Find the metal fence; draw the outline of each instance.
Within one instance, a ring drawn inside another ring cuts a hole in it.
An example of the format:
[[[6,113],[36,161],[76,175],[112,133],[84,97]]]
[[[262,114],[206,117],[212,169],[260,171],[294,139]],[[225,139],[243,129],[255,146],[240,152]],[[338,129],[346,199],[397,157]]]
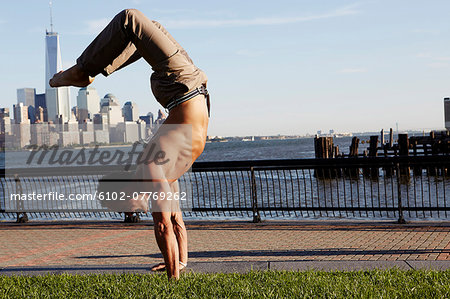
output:
[[[183,212],[186,217],[234,217],[251,218],[255,222],[265,218],[304,218],[308,217],[323,218],[352,218],[397,219],[402,223],[405,219],[447,219],[450,212],[448,169],[450,165],[450,155],[434,156],[377,158],[354,158],[275,160],[208,162],[198,162],[193,165],[192,170],[180,178],[180,190],[188,193],[188,209]],[[25,212],[32,217],[114,217],[120,214],[107,212],[96,200],[60,202],[56,201],[11,201],[10,193],[30,194],[34,192],[56,192],[60,194],[95,194],[98,180],[102,175],[119,170],[118,166],[102,167],[78,167],[50,168],[40,169],[36,168],[3,170],[0,186],[3,191],[0,200],[0,215],[4,218],[13,218]]]

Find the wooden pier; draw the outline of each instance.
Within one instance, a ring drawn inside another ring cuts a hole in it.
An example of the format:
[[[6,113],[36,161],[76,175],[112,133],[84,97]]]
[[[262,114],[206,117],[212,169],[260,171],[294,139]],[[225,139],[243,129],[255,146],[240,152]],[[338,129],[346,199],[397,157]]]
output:
[[[398,138],[395,142],[392,128],[390,130],[388,140],[385,140],[384,130],[381,130],[380,136],[371,136],[366,142],[370,145],[359,154],[359,149],[360,139],[357,137],[353,137],[348,154],[339,152],[339,147],[333,144],[333,137],[315,137],[314,141],[316,158],[331,158],[342,159],[351,158],[382,157],[423,156],[450,155],[450,131],[445,131],[439,132],[433,131],[425,136],[414,136],[408,137],[408,134],[398,134]],[[319,178],[333,178],[341,176],[340,170],[332,169],[315,169],[315,176]],[[365,177],[375,179],[379,177],[379,168],[363,168],[362,172]],[[447,168],[431,167],[425,167],[429,175],[447,175]],[[346,177],[355,178],[359,176],[360,169],[354,168],[342,169]],[[399,166],[399,174],[403,177],[410,177],[411,168],[404,166]],[[414,175],[419,175],[424,171],[424,166],[414,166],[413,171]],[[386,176],[394,175],[395,169],[391,168],[383,168]]]

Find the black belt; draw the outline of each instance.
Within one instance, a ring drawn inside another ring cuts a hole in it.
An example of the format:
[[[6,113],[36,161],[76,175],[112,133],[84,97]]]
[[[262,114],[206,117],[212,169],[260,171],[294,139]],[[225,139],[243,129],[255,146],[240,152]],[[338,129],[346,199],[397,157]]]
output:
[[[169,102],[166,107],[166,109],[170,111],[170,110],[184,102],[188,101],[196,96],[201,94],[205,95],[207,101],[208,113],[209,116],[210,112],[210,103],[209,94],[205,86],[201,86],[179,98],[174,99]]]

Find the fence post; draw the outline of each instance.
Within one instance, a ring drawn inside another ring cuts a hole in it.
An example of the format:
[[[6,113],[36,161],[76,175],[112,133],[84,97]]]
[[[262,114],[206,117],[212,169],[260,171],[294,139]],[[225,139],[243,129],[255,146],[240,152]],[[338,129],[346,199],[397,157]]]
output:
[[[27,212],[16,212],[17,217],[16,219],[16,223],[24,223],[28,222],[28,217],[26,213]],[[16,194],[20,194],[20,196],[23,192],[23,191],[19,175],[15,174],[14,177],[15,182],[16,186]],[[23,205],[23,201],[19,198],[20,207],[23,211],[24,208]],[[18,208],[17,204],[16,207]],[[22,213],[22,217],[21,215]]]
[[[257,195],[256,180],[253,167],[250,167],[251,175],[251,181],[252,189],[251,187],[252,203],[253,219],[253,223],[259,223],[261,222],[261,218],[258,210],[257,203]]]
[[[396,163],[397,180],[398,206],[398,211],[399,215],[398,222],[400,224],[406,224],[406,222],[403,215],[402,200],[401,191],[401,187],[400,168],[399,163]]]
[[[3,198],[3,201],[0,201],[0,213],[5,213],[6,211],[6,201],[5,188],[6,188],[3,181],[1,175],[0,178],[0,199]]]

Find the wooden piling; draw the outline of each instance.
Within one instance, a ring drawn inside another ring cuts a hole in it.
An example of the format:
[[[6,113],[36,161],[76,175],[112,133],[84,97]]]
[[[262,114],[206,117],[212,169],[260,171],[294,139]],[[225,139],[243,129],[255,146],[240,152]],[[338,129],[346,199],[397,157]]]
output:
[[[337,145],[333,147],[334,151],[334,158],[339,158],[337,157],[341,158],[341,153],[339,151],[339,146]],[[335,175],[339,178],[342,177],[342,169],[340,168],[335,168],[334,171]]]
[[[393,136],[393,130],[394,129],[390,128],[389,141],[389,149],[392,149],[394,143]]]
[[[369,153],[369,157],[375,157],[377,156],[378,146],[378,136],[370,136],[370,142]]]
[[[333,138],[331,137],[316,137],[315,140],[315,157],[318,158],[322,158],[326,159],[329,158],[333,158]]]
[[[369,157],[377,157],[378,153],[378,136],[371,136],[370,138]],[[377,167],[374,167],[370,168],[370,177],[373,179],[378,179],[379,175],[379,168]]]
[[[353,136],[352,141],[349,151],[349,157],[352,158],[357,158],[358,156],[359,138]],[[353,178],[357,178],[359,174],[359,168],[348,168],[344,169],[344,174],[349,177]]]
[[[409,154],[409,143],[408,134],[399,134],[398,136],[399,154],[401,156],[408,156]]]
[[[410,146],[412,146],[413,150],[413,156],[417,156],[418,155],[417,146],[418,148],[418,143],[417,139],[413,138],[415,139],[410,138]],[[415,165],[413,168],[413,172],[415,176],[419,176],[422,175],[422,167],[418,165]]]
[[[315,153],[315,157],[321,159],[326,159],[334,157],[333,137],[317,137],[314,139]],[[320,178],[329,178],[336,177],[336,172],[334,169],[316,168],[315,171],[315,177]]]
[[[340,156],[339,150],[339,146],[337,145],[335,146],[334,147],[334,157],[336,158]]]
[[[352,157],[357,157],[358,155],[359,138],[355,137],[352,138],[352,143],[351,143],[349,156]]]
[[[398,139],[399,155],[402,156],[409,156],[409,143],[408,134],[400,134],[398,135]],[[410,167],[400,166],[400,175],[405,177],[409,177],[410,173]]]
[[[365,149],[362,154],[358,153],[360,139],[353,136],[348,156],[341,153],[338,146],[333,146],[333,137],[316,137],[314,140],[316,158],[338,158],[378,157],[378,150],[382,150],[381,154],[385,157],[409,156],[446,155],[450,155],[450,131],[440,131],[430,132],[429,135],[408,137],[408,134],[398,134],[398,140],[394,140],[393,129],[390,127],[389,138],[388,142],[384,137],[384,130],[381,130],[379,136],[371,136],[368,142],[369,147]],[[411,174],[411,166],[415,176],[421,176],[425,168],[429,176],[448,176],[448,168],[437,165],[424,165],[414,164],[410,166],[405,163],[398,165],[399,169],[398,173],[401,177],[402,182],[409,182]],[[358,179],[360,172],[359,168],[348,167],[343,169],[328,168],[330,169],[317,168],[314,174],[318,177],[325,178],[341,177],[344,173],[346,177]],[[379,168],[368,166],[362,169],[364,177],[379,178]],[[396,174],[397,167],[389,166],[384,166],[385,176],[389,177]],[[381,143],[381,147],[377,145]]]

